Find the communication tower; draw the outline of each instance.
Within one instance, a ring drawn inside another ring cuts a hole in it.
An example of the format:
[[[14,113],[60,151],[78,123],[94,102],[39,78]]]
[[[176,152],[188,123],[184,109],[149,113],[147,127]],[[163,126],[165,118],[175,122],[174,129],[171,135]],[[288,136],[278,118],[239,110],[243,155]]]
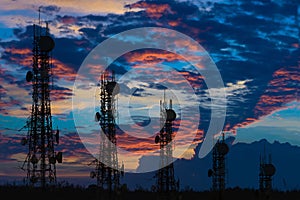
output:
[[[96,112],[95,119],[100,125],[102,132],[100,137],[101,139],[99,149],[99,157],[90,164],[96,164],[95,170],[90,173],[90,178],[97,178],[97,185],[102,191],[107,190],[111,196],[114,191],[118,190],[120,186],[120,176],[124,176],[124,165],[119,166],[117,150],[116,127],[116,96],[119,92],[119,86],[115,80],[115,76],[113,72],[110,73],[107,71],[101,75],[100,86],[100,112]],[[113,198],[113,196],[110,197]]]
[[[261,156],[260,155],[260,160],[259,177],[259,188],[261,192],[268,192],[272,191],[272,178],[274,175],[276,171],[276,169],[274,165],[272,164],[271,155],[269,155],[269,159],[268,162],[265,155]]]
[[[160,167],[156,174],[157,180],[157,190],[160,195],[160,199],[169,199],[171,194],[175,192],[179,189],[179,181],[176,181],[174,176],[173,155],[172,151],[173,151],[172,141],[173,137],[173,122],[176,118],[176,114],[172,107],[172,100],[170,100],[168,107],[164,95],[164,101],[160,100],[160,124],[161,130],[155,138],[155,143],[159,144],[160,148]]]
[[[51,52],[55,45],[54,41],[50,36],[47,22],[44,28],[40,20],[38,25],[34,24],[33,27],[33,58],[32,71],[28,71],[26,75],[26,81],[32,83],[32,101],[31,114],[25,126],[28,130],[26,137],[22,138],[21,144],[28,147],[28,153],[21,169],[26,170],[27,172],[26,183],[32,186],[43,187],[50,185],[56,184],[56,163],[62,163],[62,152],[58,152],[56,153],[54,149],[55,145],[59,143],[59,130],[53,130],[52,123],[50,94],[52,85],[51,77],[52,75],[52,65]]]
[[[215,191],[223,191],[225,190],[225,186],[226,178],[225,180],[226,174],[225,157],[228,152],[229,152],[229,148],[227,144],[225,142],[225,136],[223,132],[222,134],[222,138],[220,141],[219,138],[213,149],[213,153],[212,151],[213,157],[213,165],[212,169],[209,169],[208,172],[208,176],[211,177],[212,177],[212,190]]]

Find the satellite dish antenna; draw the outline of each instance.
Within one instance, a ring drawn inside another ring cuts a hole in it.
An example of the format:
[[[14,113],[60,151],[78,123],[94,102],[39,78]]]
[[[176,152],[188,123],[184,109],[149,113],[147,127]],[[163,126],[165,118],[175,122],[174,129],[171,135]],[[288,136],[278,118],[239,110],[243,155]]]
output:
[[[44,52],[48,52],[52,50],[55,46],[54,40],[49,36],[40,36],[40,38],[38,44],[40,48],[41,51]]]
[[[118,94],[120,90],[119,84],[117,82],[113,81],[112,82],[108,82],[105,89],[106,89],[107,93],[111,95],[113,94],[114,95]]]
[[[225,143],[217,143],[217,150],[220,154],[225,155],[229,152],[229,148],[227,144]]]
[[[172,109],[166,109],[167,121],[174,121],[176,118],[176,114],[174,110]]]
[[[96,177],[96,173],[93,171],[91,172],[90,173],[90,178],[95,178]]]
[[[215,172],[211,169],[209,169],[208,172],[208,177],[212,177],[214,173]]]
[[[62,163],[62,152],[59,152],[57,153],[55,158],[58,163]]]
[[[161,138],[157,135],[155,138],[155,142],[156,144],[159,143],[160,139]]]
[[[28,71],[26,75],[26,81],[28,82],[32,81],[33,75],[34,74],[30,71]]]
[[[276,170],[275,166],[272,164],[264,164],[263,167],[264,174],[267,176],[273,176],[275,174]]]
[[[95,116],[95,120],[96,122],[100,121],[100,118],[101,116],[99,112],[96,112]]]

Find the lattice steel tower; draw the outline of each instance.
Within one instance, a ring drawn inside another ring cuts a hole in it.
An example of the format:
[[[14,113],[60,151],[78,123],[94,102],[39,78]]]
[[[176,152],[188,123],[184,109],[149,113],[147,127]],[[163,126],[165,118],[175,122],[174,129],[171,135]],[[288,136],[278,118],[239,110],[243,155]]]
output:
[[[171,143],[173,138],[173,122],[176,118],[176,114],[172,107],[172,100],[170,100],[168,107],[164,96],[164,101],[160,100],[160,125],[161,129],[159,133],[155,138],[155,143],[158,143],[160,146],[160,167],[156,174],[157,180],[157,184],[156,189],[161,195],[160,199],[169,199],[172,192],[176,192],[179,188],[179,181],[176,181],[174,176],[173,153],[173,144]]]
[[[261,192],[265,192],[267,193],[272,191],[272,178],[274,175],[276,171],[276,169],[274,165],[272,163],[271,159],[271,155],[269,155],[269,161],[266,160],[266,156],[264,155],[262,156],[260,156],[260,160],[259,177],[259,188]]]
[[[51,105],[50,94],[52,83],[52,71],[51,52],[55,45],[54,40],[50,37],[48,25],[46,22],[46,27],[42,27],[40,20],[38,25],[33,24],[33,58],[32,71],[28,71],[26,75],[26,80],[32,83],[32,101],[31,114],[26,124],[28,130],[27,137],[22,138],[21,143],[24,145],[28,145],[28,154],[21,168],[27,171],[26,183],[33,186],[47,187],[45,186],[56,184],[56,163],[62,163],[62,153],[60,152],[56,153],[54,149],[55,143],[59,144],[59,130],[53,131],[52,126]]]
[[[95,118],[99,123],[102,130],[100,139],[101,138],[99,150],[99,158],[94,160],[92,163],[96,165],[95,170],[90,173],[90,178],[97,178],[97,186],[102,190],[107,190],[110,194],[114,191],[118,190],[120,186],[120,176],[123,176],[124,169],[124,165],[119,166],[117,150],[116,127],[116,119],[117,115],[116,108],[116,96],[119,91],[119,86],[115,80],[115,76],[113,72],[110,73],[107,71],[101,75],[100,86],[100,112],[96,112]]]
[[[222,133],[222,138],[220,141],[219,138],[213,149],[213,165],[212,169],[209,169],[208,172],[208,176],[211,177],[212,177],[212,190],[215,191],[225,191],[226,175],[225,157],[228,152],[229,152],[229,148],[227,144],[225,142],[224,133]]]

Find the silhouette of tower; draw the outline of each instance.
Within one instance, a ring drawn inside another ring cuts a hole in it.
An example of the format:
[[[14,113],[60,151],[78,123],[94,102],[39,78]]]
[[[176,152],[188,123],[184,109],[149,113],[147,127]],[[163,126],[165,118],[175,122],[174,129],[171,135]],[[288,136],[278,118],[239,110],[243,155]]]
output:
[[[173,131],[173,122],[176,118],[176,114],[172,107],[172,100],[170,100],[168,108],[165,98],[165,94],[163,103],[160,99],[160,125],[161,129],[159,133],[155,138],[155,143],[158,143],[160,146],[160,167],[156,174],[157,180],[157,187],[156,185],[157,190],[160,195],[160,199],[169,199],[171,194],[175,192],[179,189],[179,181],[175,181],[174,172],[172,147]]]
[[[52,51],[55,45],[54,40],[50,37],[48,25],[46,21],[46,27],[42,27],[40,19],[38,25],[34,24],[33,27],[33,58],[32,71],[28,71],[26,75],[26,81],[32,83],[32,101],[31,114],[25,126],[28,129],[27,136],[21,139],[22,145],[28,145],[28,154],[21,168],[27,171],[26,183],[33,186],[47,187],[45,186],[56,184],[56,162],[62,163],[62,152],[56,153],[54,149],[55,143],[59,144],[59,130],[53,131],[52,126],[51,105],[50,94],[52,83],[51,79],[52,73],[51,51]]]
[[[229,152],[229,148],[228,146],[225,142],[225,136],[223,132],[222,134],[222,138],[220,141],[219,138],[213,149],[212,155],[213,153],[213,164],[212,169],[209,169],[208,172],[208,176],[211,177],[212,177],[212,190],[215,191],[223,191],[225,190],[226,174],[225,157],[228,152]]]
[[[263,192],[268,193],[272,191],[272,178],[274,175],[276,171],[276,169],[274,165],[272,164],[271,155],[269,155],[269,160],[267,161],[265,153],[263,156],[260,156],[260,160],[259,175],[259,188],[261,192]]]
[[[114,72],[110,73],[107,71],[101,75],[100,86],[100,112],[96,112],[95,120],[98,121],[102,130],[99,151],[99,158],[94,160],[92,163],[96,164],[95,170],[90,173],[90,178],[97,178],[97,185],[102,191],[106,190],[112,195],[114,191],[118,190],[120,186],[120,176],[123,176],[124,168],[123,164],[120,168],[118,161],[117,149],[116,128],[116,96],[119,91],[119,87],[115,79]],[[113,196],[109,197],[113,199]]]

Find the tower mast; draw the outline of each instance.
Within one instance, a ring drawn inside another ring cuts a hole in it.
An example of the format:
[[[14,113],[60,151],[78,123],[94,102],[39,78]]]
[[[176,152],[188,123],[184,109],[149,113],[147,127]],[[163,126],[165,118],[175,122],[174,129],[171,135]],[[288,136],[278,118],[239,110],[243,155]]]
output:
[[[155,143],[158,143],[160,147],[160,167],[156,174],[157,180],[157,185],[156,187],[159,194],[160,199],[167,199],[171,198],[172,193],[176,192],[179,188],[179,182],[175,180],[174,174],[173,155],[173,151],[171,142],[173,138],[173,122],[176,118],[176,114],[172,107],[172,100],[169,101],[169,106],[167,106],[166,97],[164,91],[164,99],[162,102],[160,99],[160,125],[161,129],[159,133],[155,138]]]
[[[209,169],[208,172],[208,176],[211,177],[212,177],[212,190],[215,191],[221,192],[225,190],[225,186],[226,178],[225,180],[226,175],[226,171],[225,158],[226,154],[229,152],[229,148],[227,144],[225,142],[225,135],[223,131],[221,141],[219,138],[213,149],[213,164],[212,169]]]
[[[267,196],[272,190],[272,178],[274,175],[276,171],[276,169],[274,165],[272,164],[271,155],[270,153],[269,158],[269,160],[267,160],[265,150],[265,146],[264,149],[264,155],[262,156],[260,156],[259,175],[259,186],[260,192],[265,193]]]
[[[100,144],[99,149],[99,157],[92,162],[96,165],[95,170],[90,173],[90,178],[97,178],[97,185],[101,191],[107,190],[109,195],[109,199],[114,199],[114,192],[119,189],[120,185],[120,178],[123,174],[124,166],[119,166],[117,150],[116,127],[116,106],[115,104],[116,100],[116,96],[119,91],[119,86],[115,80],[115,76],[113,72],[106,71],[101,75],[100,90],[100,112],[96,112],[95,120],[99,122],[102,131]]]
[[[50,36],[48,25],[47,22],[45,27],[42,28],[40,18],[38,25],[33,24],[33,50],[32,48],[33,58],[32,71],[28,71],[26,75],[26,81],[32,83],[32,101],[31,114],[26,126],[28,130],[27,136],[21,140],[22,145],[28,145],[28,154],[21,168],[27,171],[26,183],[32,186],[47,187],[45,186],[56,184],[56,162],[61,163],[62,161],[62,152],[56,153],[54,149],[55,143],[59,144],[59,130],[54,131],[52,126],[51,105],[50,95],[52,83],[50,80],[52,63],[51,60],[51,52],[55,45],[54,41]]]

